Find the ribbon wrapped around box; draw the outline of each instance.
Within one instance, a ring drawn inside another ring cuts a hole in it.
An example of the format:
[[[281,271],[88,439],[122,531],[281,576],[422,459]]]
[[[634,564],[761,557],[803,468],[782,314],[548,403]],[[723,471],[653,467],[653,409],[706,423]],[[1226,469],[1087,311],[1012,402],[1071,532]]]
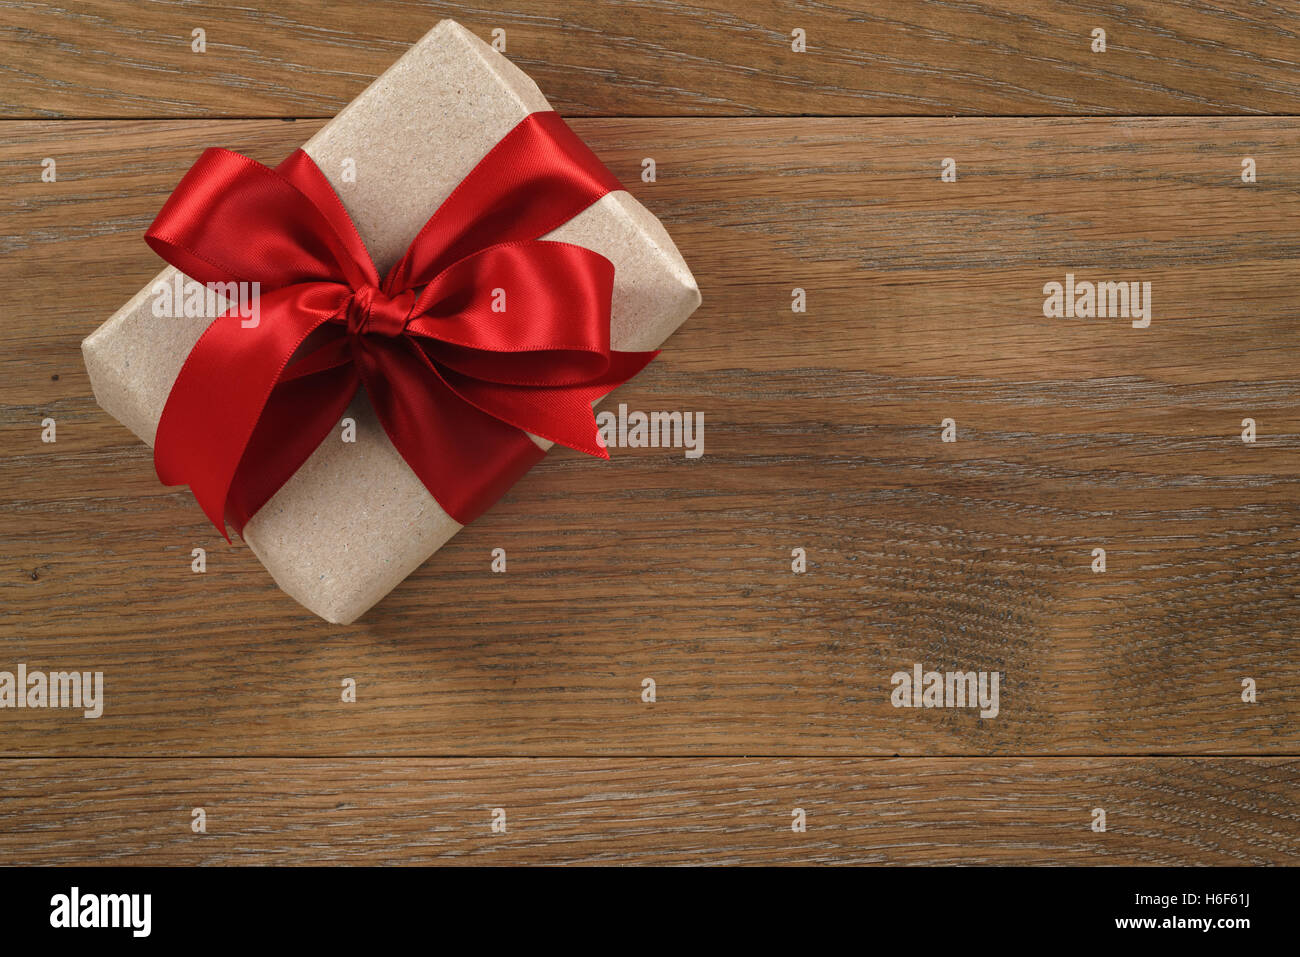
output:
[[[229,521],[288,594],[329,622],[353,622],[500,496],[555,442],[603,457],[591,405],[652,361],[658,346],[700,305],[698,287],[667,233],[565,125],[522,71],[456,23],[443,20],[314,137],[273,170],[220,148],[206,151],[177,186],[146,235],[150,246],[172,264],[82,344],[97,403],[153,447],[161,481],[190,486],[205,513],[223,534]],[[217,293],[216,313],[184,317],[158,300],[198,283]],[[241,298],[248,287],[255,289],[252,311]]]

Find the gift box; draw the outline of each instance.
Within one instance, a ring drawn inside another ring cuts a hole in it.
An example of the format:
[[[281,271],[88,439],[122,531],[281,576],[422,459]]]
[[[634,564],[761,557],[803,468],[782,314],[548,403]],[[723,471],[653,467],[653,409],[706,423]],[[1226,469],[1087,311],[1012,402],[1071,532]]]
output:
[[[534,83],[503,56],[453,21],[443,20],[302,147],[339,198],[381,277],[400,261],[432,215],[508,135],[551,108]],[[240,535],[286,593],[327,621],[349,624],[363,614],[463,527],[428,490],[428,468],[422,481],[395,446],[366,388],[359,388],[336,423],[351,418],[356,426],[346,442],[337,427],[246,520]],[[637,354],[656,349],[702,301],[692,274],[660,222],[625,191],[611,190],[540,239],[593,250],[614,266],[607,322],[610,349]],[[212,313],[188,317],[158,306],[165,289],[186,290],[188,277],[169,266],[81,344],[97,404],[152,446],[175,382],[212,321]],[[552,444],[529,429],[520,429],[539,450]],[[216,307],[237,306],[217,296]],[[371,316],[367,301],[360,322]],[[203,213],[191,216],[202,227]]]

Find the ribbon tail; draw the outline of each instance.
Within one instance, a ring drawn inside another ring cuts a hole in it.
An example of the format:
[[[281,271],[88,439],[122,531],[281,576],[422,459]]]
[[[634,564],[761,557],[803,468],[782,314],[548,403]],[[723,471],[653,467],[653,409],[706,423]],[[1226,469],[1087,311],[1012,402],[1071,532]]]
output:
[[[228,541],[224,518],[231,484],[264,409],[289,360],[310,333],[337,313],[349,292],[345,286],[313,282],[290,286],[264,294],[258,302],[258,319],[248,327],[237,312],[221,316],[209,326],[189,354],[170,393],[157,430],[154,459],[158,478],[166,485],[188,484],[207,517]]]
[[[548,386],[522,386],[480,381],[444,367],[438,371],[446,383],[465,402],[492,417],[524,431],[594,456],[608,459],[608,452],[601,442],[592,404],[637,374],[658,355],[658,351],[645,352],[611,352],[609,365],[602,374],[578,385]]]
[[[357,338],[354,360],[377,415],[392,443],[440,506],[459,524],[468,525],[505,494],[545,454],[526,434],[461,400],[414,342],[404,337],[388,339]]]
[[[360,381],[351,357],[346,338],[340,336],[305,359],[291,365],[268,399],[233,478],[226,503],[226,519],[241,536],[244,526],[304,464],[332,432],[354,397]]]

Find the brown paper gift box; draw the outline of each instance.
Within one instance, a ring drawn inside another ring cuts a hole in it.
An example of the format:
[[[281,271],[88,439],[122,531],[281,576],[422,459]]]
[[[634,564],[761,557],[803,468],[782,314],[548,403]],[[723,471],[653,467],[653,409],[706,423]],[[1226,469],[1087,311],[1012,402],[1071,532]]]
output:
[[[452,20],[443,20],[304,145],[344,203],[381,274],[398,260],[425,221],[488,150],[527,114],[551,108],[534,83],[504,57]],[[246,525],[242,537],[284,591],[322,618],[338,623],[354,622],[462,528],[436,502],[392,446],[361,391],[346,414],[356,420],[356,444],[328,440]],[[688,268],[660,222],[626,192],[611,193],[546,237],[582,245],[606,256],[616,267],[611,327],[612,348],[633,351],[656,349],[700,304],[700,293]],[[158,281],[174,282],[176,270],[167,268],[81,344],[97,404],[151,446],[166,399],[187,354],[211,319],[155,317],[151,291]],[[341,182],[345,159],[355,161],[356,181]]]

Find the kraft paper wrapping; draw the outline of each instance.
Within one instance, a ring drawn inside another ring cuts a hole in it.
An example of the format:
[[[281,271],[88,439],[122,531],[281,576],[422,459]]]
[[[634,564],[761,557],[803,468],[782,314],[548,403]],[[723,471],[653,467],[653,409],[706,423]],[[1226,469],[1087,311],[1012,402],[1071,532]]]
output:
[[[551,108],[532,80],[505,58],[453,21],[444,19],[304,146],[342,199],[382,276],[400,257],[427,219],[488,150],[527,114]],[[357,421],[355,445],[329,439],[246,525],[243,538],[285,592],[322,618],[339,624],[355,621],[460,530],[400,457],[375,417],[363,390],[346,413]],[[689,269],[659,221],[625,191],[610,194],[546,237],[581,245],[605,255],[616,267],[611,334],[614,349],[634,351],[655,349],[700,305],[700,294]],[[167,396],[187,354],[211,319],[157,318],[152,309],[155,282],[173,282],[177,270],[167,268],[81,344],[97,404],[151,446]],[[342,182],[345,158],[355,162],[356,182]]]

